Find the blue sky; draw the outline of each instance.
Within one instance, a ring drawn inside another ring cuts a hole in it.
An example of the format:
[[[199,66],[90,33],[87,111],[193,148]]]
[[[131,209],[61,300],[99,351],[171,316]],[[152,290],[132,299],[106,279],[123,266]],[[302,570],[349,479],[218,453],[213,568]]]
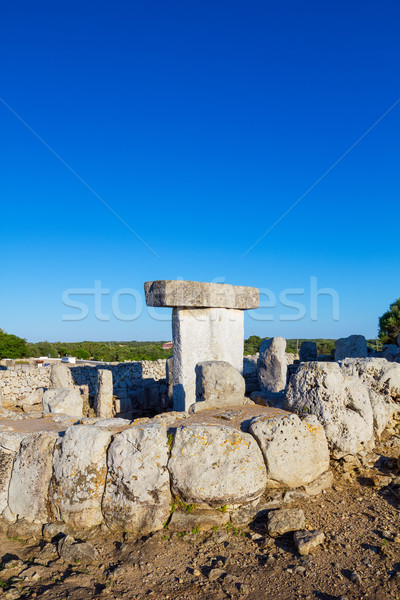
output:
[[[156,311],[162,321],[140,309],[144,280],[161,279],[217,280],[269,289],[276,297],[276,307],[261,309],[245,319],[246,336],[335,337],[357,333],[375,337],[378,317],[400,293],[400,188],[399,165],[400,103],[391,110],[318,185],[247,254],[248,249],[400,98],[399,4],[395,2],[254,2],[210,1],[88,2],[2,2],[0,30],[1,62],[1,98],[11,108],[0,102],[0,327],[32,341],[121,340],[170,339],[169,309]],[[78,321],[64,320],[80,312],[62,303],[64,290],[93,288],[96,280],[111,291],[102,297],[102,313],[108,320],[96,319],[93,295],[83,296],[78,300],[87,304],[88,316]],[[310,316],[310,278],[316,278],[318,288],[333,288],[339,299],[339,320],[333,318],[331,297],[319,296],[317,318]],[[300,320],[284,320],[297,312],[279,303],[279,295],[289,288],[298,292],[287,297],[304,305],[306,313]],[[129,227],[125,226],[49,149],[53,150]],[[141,313],[135,320],[119,320],[112,311],[112,297],[122,315]],[[148,244],[153,252],[132,233],[133,229]],[[118,296],[126,287],[136,292]]]

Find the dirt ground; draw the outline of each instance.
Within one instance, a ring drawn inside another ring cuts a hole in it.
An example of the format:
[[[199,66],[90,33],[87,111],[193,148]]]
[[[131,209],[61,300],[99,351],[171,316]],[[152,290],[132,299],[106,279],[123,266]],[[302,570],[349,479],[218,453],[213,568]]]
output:
[[[11,600],[19,598],[72,599],[170,599],[204,600],[232,598],[288,600],[299,599],[343,600],[400,598],[400,477],[396,462],[400,452],[400,437],[392,438],[376,448],[367,465],[342,461],[333,463],[335,482],[333,489],[309,500],[303,498],[284,506],[304,509],[308,528],[325,532],[325,542],[314,550],[313,554],[301,557],[296,551],[291,532],[276,539],[269,538],[266,527],[267,511],[261,511],[260,516],[250,524],[239,528],[223,526],[211,532],[181,534],[171,533],[166,529],[137,541],[121,536],[102,538],[98,530],[87,537],[99,552],[99,559],[85,564],[80,561],[71,565],[57,557],[54,543],[0,536],[0,554],[2,561],[0,575],[0,599]]]

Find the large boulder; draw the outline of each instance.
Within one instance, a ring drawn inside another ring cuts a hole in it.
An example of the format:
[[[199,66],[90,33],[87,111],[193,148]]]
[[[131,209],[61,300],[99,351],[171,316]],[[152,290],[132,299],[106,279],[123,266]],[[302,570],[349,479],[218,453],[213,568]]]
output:
[[[239,371],[228,362],[224,361],[207,361],[196,364],[196,403],[190,406],[190,412],[195,412],[210,408],[220,408],[235,405],[243,405],[249,401],[245,398],[245,380]]]
[[[257,364],[258,374],[261,390],[272,396],[282,396],[285,390],[287,381],[287,373],[286,340],[281,337],[274,337],[261,342]]]
[[[369,448],[373,446],[373,415],[368,388],[356,377],[345,377],[338,363],[309,362],[301,364],[299,369],[291,378],[285,403],[285,408],[304,416],[310,414],[316,415],[323,426],[329,443],[335,456],[342,456],[348,454],[355,454],[364,448]]]
[[[55,389],[49,389],[44,393],[42,403],[44,413],[59,413],[77,417],[82,417],[83,413],[83,399],[78,390],[71,388],[59,388]]]
[[[14,461],[9,487],[8,500],[10,510],[19,517],[30,521],[37,520],[47,523],[49,515],[49,486],[52,473],[52,463],[54,447],[58,434],[50,431],[43,431],[28,435],[22,440]]]
[[[52,509],[56,520],[62,521],[75,530],[86,529],[99,524],[103,521],[101,509],[101,502],[105,485],[107,469],[106,460],[107,450],[113,433],[110,429],[86,425],[76,425],[68,428],[60,442],[56,445],[53,462],[53,475],[51,483]]]
[[[256,439],[262,451],[266,464],[268,481],[266,486],[275,487],[286,486],[290,488],[294,488],[309,484],[323,473],[329,469],[329,453],[327,439],[323,428],[315,415],[309,415],[302,421],[297,415],[289,413],[275,416],[263,416],[255,418],[250,425],[249,431]]]
[[[369,388],[371,405],[373,410],[374,418],[374,429],[376,434],[380,436],[382,432],[391,419],[394,412],[398,410],[398,406],[394,403],[400,401],[400,365],[396,363],[390,363],[386,359],[380,358],[348,359],[339,362],[340,367],[345,375],[359,378],[361,382]]]
[[[173,493],[189,503],[194,503],[201,508],[218,507],[229,504],[241,504],[259,498],[265,489],[267,476],[262,453],[255,439],[250,435],[226,426],[198,424],[179,427],[176,431],[168,466],[171,476],[171,485]]]
[[[399,359],[400,359],[400,348],[395,344],[391,344],[384,347],[382,351],[382,357],[391,362],[393,362]]]
[[[162,528],[170,513],[171,495],[168,468],[168,439],[165,425],[154,423],[150,423],[131,427],[116,435],[109,449],[107,458],[108,470],[106,486],[102,504],[103,513],[106,523],[111,529],[136,533],[144,535]]]
[[[27,434],[4,430],[6,431],[0,431],[0,515],[8,505],[8,494],[9,484],[11,477],[12,469],[15,457],[20,447],[21,441]]]
[[[113,415],[113,375],[111,370],[103,369],[99,369],[97,372],[97,379],[96,383],[94,407],[96,415],[103,418],[111,418]]]
[[[303,341],[301,345],[299,354],[300,362],[304,362],[313,361],[317,360],[318,355],[317,346],[316,342],[307,341]]]
[[[49,387],[53,389],[56,388],[72,388],[74,385],[72,377],[70,368],[63,364],[58,363],[51,366],[50,372],[50,380]]]
[[[367,343],[365,337],[361,335],[352,335],[348,337],[336,340],[335,345],[335,360],[337,361],[342,360],[346,358],[362,358],[368,356],[368,352]]]

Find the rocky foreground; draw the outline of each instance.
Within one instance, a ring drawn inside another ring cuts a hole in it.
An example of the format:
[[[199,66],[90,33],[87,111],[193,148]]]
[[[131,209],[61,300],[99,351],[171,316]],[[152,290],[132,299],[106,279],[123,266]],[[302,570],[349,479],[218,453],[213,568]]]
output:
[[[366,457],[347,457],[330,461],[334,476],[334,486],[316,498],[300,493],[278,497],[275,493],[265,497],[255,519],[244,527],[235,527],[231,524],[216,526],[210,531],[171,532],[167,527],[149,536],[134,541],[128,534],[116,534],[102,539],[98,529],[88,533],[86,539],[74,539],[48,527],[44,539],[35,539],[29,529],[25,540],[20,527],[15,535],[11,528],[0,536],[1,557],[0,598],[10,599],[43,597],[47,599],[130,598],[201,599],[206,598],[293,599],[384,599],[400,597],[400,476],[397,460],[400,450],[400,435],[390,435]],[[295,533],[297,529],[310,532],[311,543],[304,545]]]

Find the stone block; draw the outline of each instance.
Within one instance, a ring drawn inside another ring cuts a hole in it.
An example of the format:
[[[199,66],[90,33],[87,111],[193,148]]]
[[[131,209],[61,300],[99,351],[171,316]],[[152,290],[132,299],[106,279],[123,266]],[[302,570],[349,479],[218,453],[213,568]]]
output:
[[[279,337],[274,337],[261,342],[259,356],[257,364],[259,381],[261,386],[261,391],[271,395],[283,395],[287,381],[286,339]]]
[[[361,335],[352,335],[348,337],[336,340],[335,345],[335,360],[337,361],[342,360],[346,358],[364,358],[368,356],[368,352],[367,343],[365,337]]]
[[[318,355],[317,348],[317,343],[309,341],[305,341],[301,344],[299,356],[300,362],[304,362],[313,361],[317,360]]]
[[[174,347],[173,369],[174,401],[174,410],[186,410],[196,401],[196,381],[195,368],[198,363],[212,360],[227,361],[241,373],[243,369],[244,319],[244,311],[223,308],[189,309],[175,308],[173,312],[172,323]]]
[[[148,306],[165,307],[221,308],[238,309],[244,310],[249,309],[256,309],[259,305],[259,292],[257,288],[242,286],[235,286],[227,284],[175,280],[163,280],[159,281],[152,281],[144,283],[146,302]]]
[[[97,372],[97,378],[95,395],[94,406],[96,416],[104,418],[111,418],[113,415],[113,376],[111,370],[103,369],[99,369]]]

